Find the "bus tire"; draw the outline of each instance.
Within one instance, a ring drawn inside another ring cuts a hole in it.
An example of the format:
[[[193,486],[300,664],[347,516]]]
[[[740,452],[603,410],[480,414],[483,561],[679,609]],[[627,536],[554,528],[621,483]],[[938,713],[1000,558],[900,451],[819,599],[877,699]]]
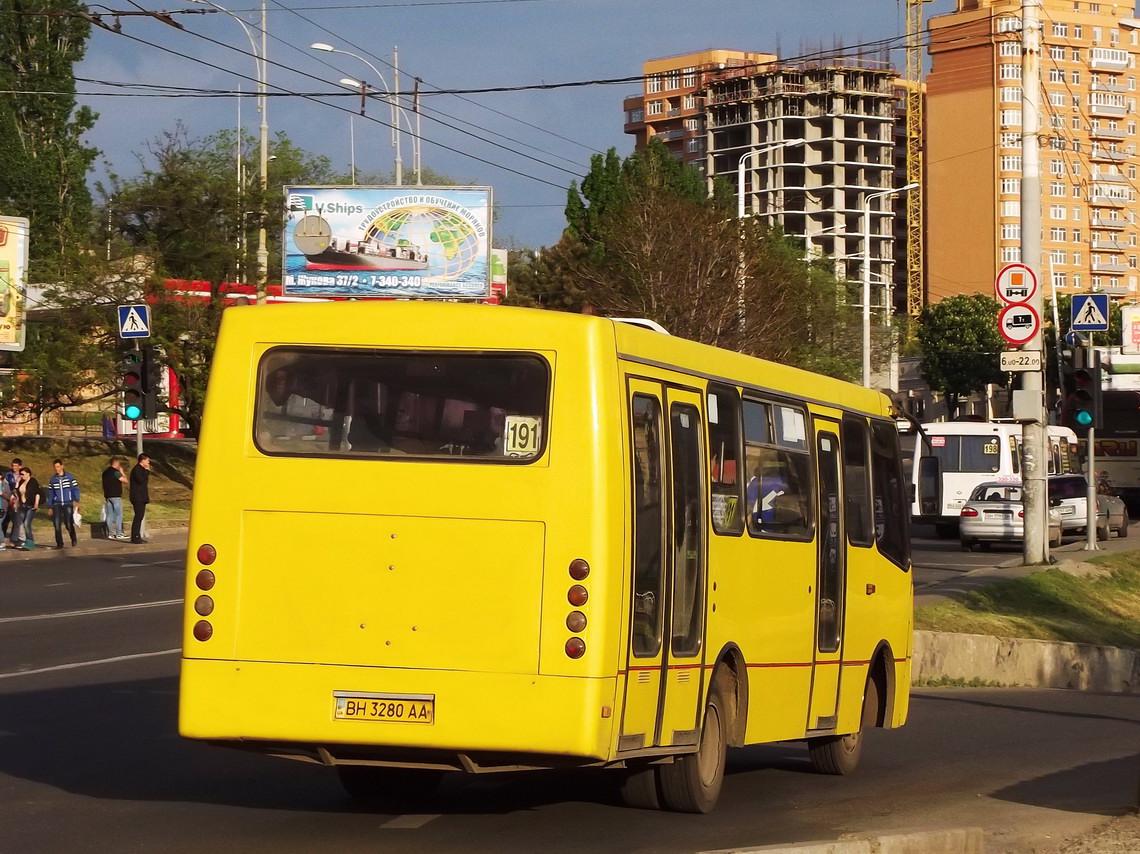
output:
[[[355,765],[337,765],[336,770],[341,784],[345,791],[352,799],[365,804],[397,803],[430,797],[436,792],[445,772],[428,770]]]
[[[620,795],[623,803],[627,806],[632,808],[652,810],[660,810],[662,805],[659,793],[658,778],[658,766],[646,766],[632,769],[626,773],[620,787]]]
[[[866,726],[875,722],[878,716],[879,696],[878,684],[873,677],[869,677],[866,684],[861,717],[861,728],[855,732],[845,735],[813,738],[808,740],[809,756],[814,770],[818,773],[833,775],[848,775],[856,770],[863,749],[864,731]]]
[[[727,727],[732,718],[729,705],[732,701],[727,674],[723,670],[718,672],[711,685],[697,752],[680,756],[671,764],[659,766],[658,775],[662,799],[666,808],[674,812],[709,813],[715,807],[723,783],[728,739]]]

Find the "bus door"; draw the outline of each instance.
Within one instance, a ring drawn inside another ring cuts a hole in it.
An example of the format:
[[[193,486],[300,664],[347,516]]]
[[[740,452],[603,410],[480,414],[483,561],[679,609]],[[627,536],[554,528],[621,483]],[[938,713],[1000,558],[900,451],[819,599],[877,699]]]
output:
[[[703,431],[700,394],[641,380],[630,380],[628,401],[631,439],[631,509],[632,529],[630,634],[627,651],[627,679],[619,750],[696,745],[699,739],[705,629],[706,567]]]
[[[807,730],[830,730],[836,726],[841,663],[846,580],[845,541],[842,515],[843,501],[841,479],[842,458],[839,441],[839,423],[817,418],[815,422],[819,519],[817,531],[817,570],[815,604],[816,611],[812,695]]]

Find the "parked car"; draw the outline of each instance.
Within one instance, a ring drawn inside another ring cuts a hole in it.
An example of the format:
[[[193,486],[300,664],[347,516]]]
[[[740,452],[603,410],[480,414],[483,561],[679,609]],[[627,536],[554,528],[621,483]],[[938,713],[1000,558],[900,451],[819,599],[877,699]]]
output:
[[[1117,536],[1121,538],[1127,537],[1130,519],[1127,505],[1112,486],[1105,473],[1103,472],[1098,476],[1097,489],[1097,500],[1099,504],[1105,505],[1108,517],[1108,523],[1110,530],[1116,532]]]
[[[1048,493],[1051,505],[1056,506],[1060,514],[1063,533],[1084,534],[1087,528],[1087,482],[1085,476],[1077,474],[1071,475],[1056,475],[1048,478]],[[1098,501],[1096,512],[1096,536],[1098,540],[1107,540],[1113,529],[1119,530],[1123,523],[1119,515],[1124,503],[1119,502],[1119,507],[1114,505],[1115,519],[1110,519],[1108,501]]]
[[[996,543],[1016,544],[1022,542],[1024,535],[1024,511],[1021,485],[993,481],[983,483],[975,488],[961,510],[959,528],[961,545],[964,550],[973,551],[980,547],[985,549]],[[1049,509],[1049,545],[1055,547],[1061,545],[1062,531],[1061,517],[1055,506]]]

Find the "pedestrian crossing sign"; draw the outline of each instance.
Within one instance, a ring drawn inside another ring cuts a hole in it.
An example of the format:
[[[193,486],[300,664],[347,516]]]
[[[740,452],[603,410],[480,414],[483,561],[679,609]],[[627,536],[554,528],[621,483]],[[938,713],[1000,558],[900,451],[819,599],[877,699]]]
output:
[[[1109,295],[1100,293],[1073,295],[1071,306],[1071,331],[1107,331],[1109,327]]]
[[[145,304],[138,305],[118,305],[119,337],[125,339],[150,337],[150,306]]]

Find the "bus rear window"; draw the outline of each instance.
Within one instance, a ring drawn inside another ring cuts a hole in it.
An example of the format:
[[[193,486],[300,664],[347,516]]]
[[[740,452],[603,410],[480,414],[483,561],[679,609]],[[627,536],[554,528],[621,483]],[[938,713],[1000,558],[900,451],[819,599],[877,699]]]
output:
[[[932,435],[930,438],[932,454],[940,459],[942,472],[996,473],[1000,471],[1001,457],[1001,445],[997,436],[946,436]]]
[[[534,355],[466,354],[308,348],[274,348],[263,357],[259,371],[254,440],[264,453],[294,456],[342,456],[365,457],[410,456],[478,459],[483,461],[526,462],[540,457],[545,441],[550,376],[546,362]]]

